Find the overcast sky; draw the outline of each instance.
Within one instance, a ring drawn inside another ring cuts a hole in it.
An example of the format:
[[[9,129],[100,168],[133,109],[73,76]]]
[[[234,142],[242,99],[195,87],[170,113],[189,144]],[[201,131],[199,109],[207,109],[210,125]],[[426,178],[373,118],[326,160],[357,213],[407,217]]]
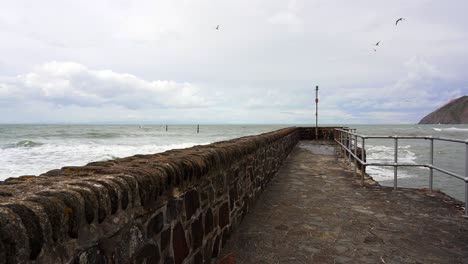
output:
[[[354,1],[320,0],[238,0],[234,1],[182,0],[103,0],[97,1],[83,0],[2,1],[0,16],[0,123],[88,123],[103,122],[132,123],[314,123],[315,85],[319,85],[319,119],[322,124],[367,123],[416,123],[425,115],[451,99],[468,94],[468,2],[464,0],[431,1],[427,0],[358,0]],[[395,27],[395,20],[400,17],[407,18]],[[372,45],[380,41],[378,48]]]

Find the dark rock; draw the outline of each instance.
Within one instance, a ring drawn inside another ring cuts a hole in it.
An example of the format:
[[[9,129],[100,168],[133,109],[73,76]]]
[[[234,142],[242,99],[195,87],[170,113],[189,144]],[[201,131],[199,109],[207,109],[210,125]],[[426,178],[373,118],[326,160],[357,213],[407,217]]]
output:
[[[204,232],[205,230],[205,235],[210,233],[213,229],[213,216],[211,208],[209,208],[206,213],[205,216],[205,227]]]
[[[187,245],[186,239],[185,232],[181,223],[179,223],[173,228],[172,235],[173,241],[172,241],[175,260],[175,264],[181,264],[189,254],[189,249]]]
[[[84,201],[78,193],[70,190],[63,191],[45,191],[36,194],[41,196],[50,197],[54,197],[60,199],[66,206],[65,210],[60,213],[65,216],[64,219],[68,227],[68,235],[72,238],[78,238],[78,230],[82,220],[82,216],[85,216],[84,209]]]
[[[30,253],[28,249],[28,245],[29,241],[27,234],[27,232],[21,224],[21,219],[7,207],[0,207],[0,243],[2,251],[0,251],[0,263],[12,264],[17,263],[27,263],[30,259]]]
[[[182,212],[183,203],[181,199],[177,199],[175,198],[168,201],[166,212],[166,223],[170,224],[173,221],[177,220]]]
[[[83,187],[88,189],[92,191],[94,194],[97,200],[97,205],[98,205],[97,209],[98,213],[98,223],[102,223],[105,219],[108,214],[110,214],[111,209],[110,208],[110,199],[107,188],[101,185],[94,185],[93,183],[89,182],[79,182],[75,183],[71,183],[70,185],[73,185]]]
[[[168,245],[170,241],[171,231],[170,229],[165,229],[167,230],[162,231],[161,236],[161,251],[163,251]]]
[[[230,229],[228,228],[224,230],[222,234],[222,247],[226,247],[225,246],[230,236]]]
[[[219,212],[219,225],[221,229],[230,223],[229,214],[230,214],[229,209],[229,204],[226,202],[220,207]]]
[[[36,196],[32,196],[26,200],[40,204],[44,209],[47,215],[50,224],[52,228],[52,239],[56,242],[61,240],[64,236],[65,230],[66,228],[64,218],[64,214],[63,212],[67,209],[66,205],[61,202],[58,198],[52,197]]]
[[[212,251],[212,258],[216,258],[217,257],[219,253],[220,237],[218,236],[216,236]]]
[[[173,257],[171,256],[166,256],[163,263],[166,264],[174,264],[175,262]]]
[[[0,191],[0,197],[11,197],[14,195],[10,192],[6,192]]]
[[[202,264],[204,263],[202,254],[199,251],[193,258],[193,264]]]
[[[40,253],[44,242],[43,231],[38,218],[36,214],[30,209],[23,205],[17,204],[8,204],[3,206],[8,208],[18,215],[26,229],[29,240],[30,254],[30,259],[35,260]]]
[[[229,193],[230,208],[234,208],[235,200],[236,202],[238,198],[237,183],[238,182],[234,182],[230,188]]]
[[[118,209],[119,205],[118,191],[110,184],[102,180],[90,180],[90,182],[94,182],[95,183],[100,184],[106,188],[108,192],[110,198],[111,206],[111,214],[115,214]]]
[[[48,176],[57,176],[63,173],[61,169],[55,169],[51,170],[43,174],[43,175]]]
[[[90,263],[97,264],[105,264],[109,263],[106,258],[103,251],[99,248],[97,247],[93,247],[89,249],[88,249],[77,256],[72,263],[77,264],[92,264]]]
[[[97,211],[99,206],[97,200],[98,200],[94,193],[89,189],[81,187],[70,186],[70,190],[71,189],[77,192],[81,195],[84,200],[85,204],[85,215],[87,223],[89,224],[93,222],[95,216],[95,212]]]
[[[203,225],[202,221],[201,216],[193,222],[191,226],[192,232],[192,247],[194,251],[198,248],[202,246],[203,240]]]
[[[147,236],[150,237],[157,235],[163,228],[164,224],[164,220],[163,213],[161,212],[151,218],[147,226]]]
[[[135,254],[134,261],[135,264],[148,264],[159,263],[160,259],[160,254],[159,249],[156,245],[148,244],[144,246]]]
[[[185,207],[187,219],[190,219],[191,217],[198,209],[200,207],[199,196],[198,192],[196,190],[192,189],[193,190],[188,191],[184,196]]]

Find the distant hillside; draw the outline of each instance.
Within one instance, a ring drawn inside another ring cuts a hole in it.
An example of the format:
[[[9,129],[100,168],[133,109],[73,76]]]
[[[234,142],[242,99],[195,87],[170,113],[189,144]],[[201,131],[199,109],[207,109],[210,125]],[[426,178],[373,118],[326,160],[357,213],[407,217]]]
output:
[[[468,96],[462,96],[462,97],[452,100],[447,103],[433,112],[424,117],[419,123],[420,124],[468,124]]]

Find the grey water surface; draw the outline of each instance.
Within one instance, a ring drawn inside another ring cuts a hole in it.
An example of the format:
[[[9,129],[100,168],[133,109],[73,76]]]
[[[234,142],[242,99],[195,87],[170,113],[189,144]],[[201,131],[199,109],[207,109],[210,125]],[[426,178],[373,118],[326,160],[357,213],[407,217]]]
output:
[[[23,175],[38,175],[49,170],[74,165],[84,165],[90,162],[107,160],[139,154],[157,153],[176,148],[185,148],[250,135],[254,135],[287,127],[292,125],[201,125],[198,135],[196,125],[169,125],[166,132],[165,125],[157,125],[0,125],[0,181],[10,177],[17,177]],[[428,135],[464,139],[468,139],[468,125],[348,125],[357,129],[357,133],[369,135]],[[465,144],[459,144],[444,142],[435,142],[435,164],[451,171],[464,175]],[[399,160],[410,163],[427,163],[429,158],[429,140],[399,140]],[[393,162],[393,140],[367,140],[366,145],[366,150],[368,154],[368,161],[383,162]],[[406,187],[427,188],[429,171],[422,168],[400,168],[398,184]],[[464,194],[463,181],[435,172],[434,187],[443,191],[461,200]],[[393,186],[393,172],[392,168],[369,167],[367,171],[376,180],[385,185]]]

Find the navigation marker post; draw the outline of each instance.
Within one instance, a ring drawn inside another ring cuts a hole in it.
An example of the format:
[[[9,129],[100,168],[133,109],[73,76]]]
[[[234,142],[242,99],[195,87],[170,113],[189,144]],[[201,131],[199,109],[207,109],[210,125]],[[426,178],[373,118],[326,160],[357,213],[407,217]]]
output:
[[[318,100],[319,102],[318,97],[318,91],[319,87],[317,84],[316,89],[316,97],[315,101],[316,105],[316,122],[315,135],[315,139],[318,140]]]

